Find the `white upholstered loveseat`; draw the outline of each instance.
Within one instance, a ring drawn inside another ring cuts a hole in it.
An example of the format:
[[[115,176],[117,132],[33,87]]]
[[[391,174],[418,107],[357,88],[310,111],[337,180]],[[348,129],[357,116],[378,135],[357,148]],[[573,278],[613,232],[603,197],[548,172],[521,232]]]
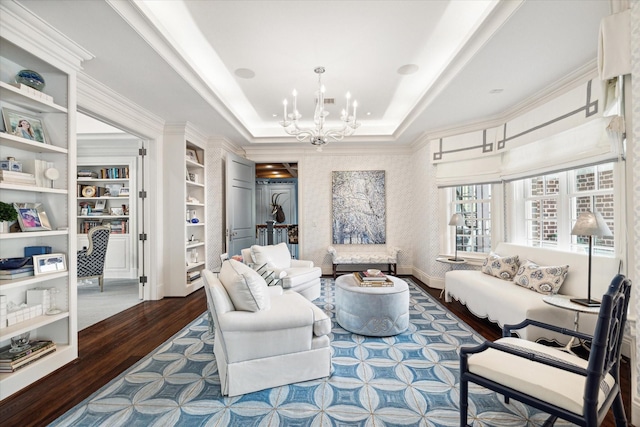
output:
[[[549,323],[572,330],[574,326],[574,312],[545,303],[542,299],[545,295],[517,285],[513,281],[505,280],[486,274],[479,270],[456,270],[445,273],[445,301],[450,302],[455,299],[466,305],[473,314],[482,318],[486,318],[502,327],[506,324],[517,324],[528,318]],[[508,256],[518,255],[521,263],[530,260],[541,266],[569,265],[568,273],[558,292],[560,294],[586,298],[588,278],[588,254],[564,252],[551,249],[530,247],[506,243],[499,243],[494,251],[497,255]],[[592,298],[599,299],[603,295],[614,276],[618,273],[619,259],[593,256],[592,261]],[[568,338],[537,328],[529,327],[519,331],[519,337],[532,341],[543,339],[564,344],[568,343]],[[581,314],[579,326],[582,332],[593,334],[597,315]]]
[[[234,260],[224,261],[218,278],[209,269],[203,272],[208,305],[215,328],[214,349],[223,396],[234,396],[265,389],[329,376],[331,371],[331,352],[329,334],[331,330],[331,321],[325,312],[296,292],[290,291],[284,292],[281,286],[267,286],[263,278],[247,266]]]

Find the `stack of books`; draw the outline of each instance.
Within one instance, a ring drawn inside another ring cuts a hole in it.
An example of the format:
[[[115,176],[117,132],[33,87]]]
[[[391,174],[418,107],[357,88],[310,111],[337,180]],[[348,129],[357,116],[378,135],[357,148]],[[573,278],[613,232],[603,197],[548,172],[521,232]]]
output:
[[[192,271],[187,273],[187,282],[190,283],[194,282],[199,279],[201,278],[201,272],[199,271]]]
[[[8,280],[12,280],[25,277],[32,276],[34,275],[34,270],[33,265],[28,265],[23,267],[9,270],[0,270],[0,281]]]
[[[393,287],[394,285],[393,281],[388,278],[387,276],[382,273],[380,273],[373,275],[365,271],[362,272],[353,272],[354,276],[359,286],[364,287]]]
[[[49,340],[44,340],[42,341],[31,341],[29,344],[29,348],[16,352],[11,352],[11,345],[0,349],[0,372],[13,372],[55,351],[56,351],[56,344]]]
[[[3,170],[0,170],[0,183],[14,184],[36,186],[36,180],[35,175],[28,173]]]

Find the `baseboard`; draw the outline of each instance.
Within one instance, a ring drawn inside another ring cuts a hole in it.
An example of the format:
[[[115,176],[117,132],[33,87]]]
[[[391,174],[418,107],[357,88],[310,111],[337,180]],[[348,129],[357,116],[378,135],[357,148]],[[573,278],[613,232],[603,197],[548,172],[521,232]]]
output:
[[[636,396],[633,396],[631,404],[631,409],[632,413],[631,416],[631,420],[632,424],[636,426],[640,426],[640,397]]]
[[[431,288],[438,289],[444,289],[444,278],[431,276],[428,274],[416,268],[413,268],[410,274],[411,274]]]

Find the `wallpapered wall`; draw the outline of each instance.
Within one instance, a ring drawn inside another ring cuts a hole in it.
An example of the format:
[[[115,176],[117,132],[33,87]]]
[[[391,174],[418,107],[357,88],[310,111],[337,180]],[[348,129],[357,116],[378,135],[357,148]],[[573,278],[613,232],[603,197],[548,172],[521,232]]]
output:
[[[331,191],[332,171],[367,170],[385,170],[387,225],[387,245],[337,245],[339,250],[366,251],[374,252],[385,251],[389,247],[397,246],[401,248],[398,261],[398,272],[404,274],[410,274],[410,267],[413,259],[415,226],[420,220],[416,207],[417,201],[414,185],[416,178],[414,174],[415,163],[411,155],[387,155],[345,156],[319,155],[314,151],[299,160],[299,214],[301,246],[300,258],[311,260],[317,265],[321,266],[324,274],[331,274],[331,259],[326,249],[331,243],[331,218],[332,196]]]

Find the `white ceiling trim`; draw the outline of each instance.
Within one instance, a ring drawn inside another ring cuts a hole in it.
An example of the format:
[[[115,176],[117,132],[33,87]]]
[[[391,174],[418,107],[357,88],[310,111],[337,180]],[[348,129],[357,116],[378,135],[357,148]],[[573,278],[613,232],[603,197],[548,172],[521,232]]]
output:
[[[132,3],[114,0],[106,0],[109,5],[184,79],[210,105],[247,140],[251,140],[252,136],[248,130],[225,105],[220,99],[176,50],[161,31],[158,23],[152,20],[153,16],[149,16],[145,11],[145,4],[141,2]]]

